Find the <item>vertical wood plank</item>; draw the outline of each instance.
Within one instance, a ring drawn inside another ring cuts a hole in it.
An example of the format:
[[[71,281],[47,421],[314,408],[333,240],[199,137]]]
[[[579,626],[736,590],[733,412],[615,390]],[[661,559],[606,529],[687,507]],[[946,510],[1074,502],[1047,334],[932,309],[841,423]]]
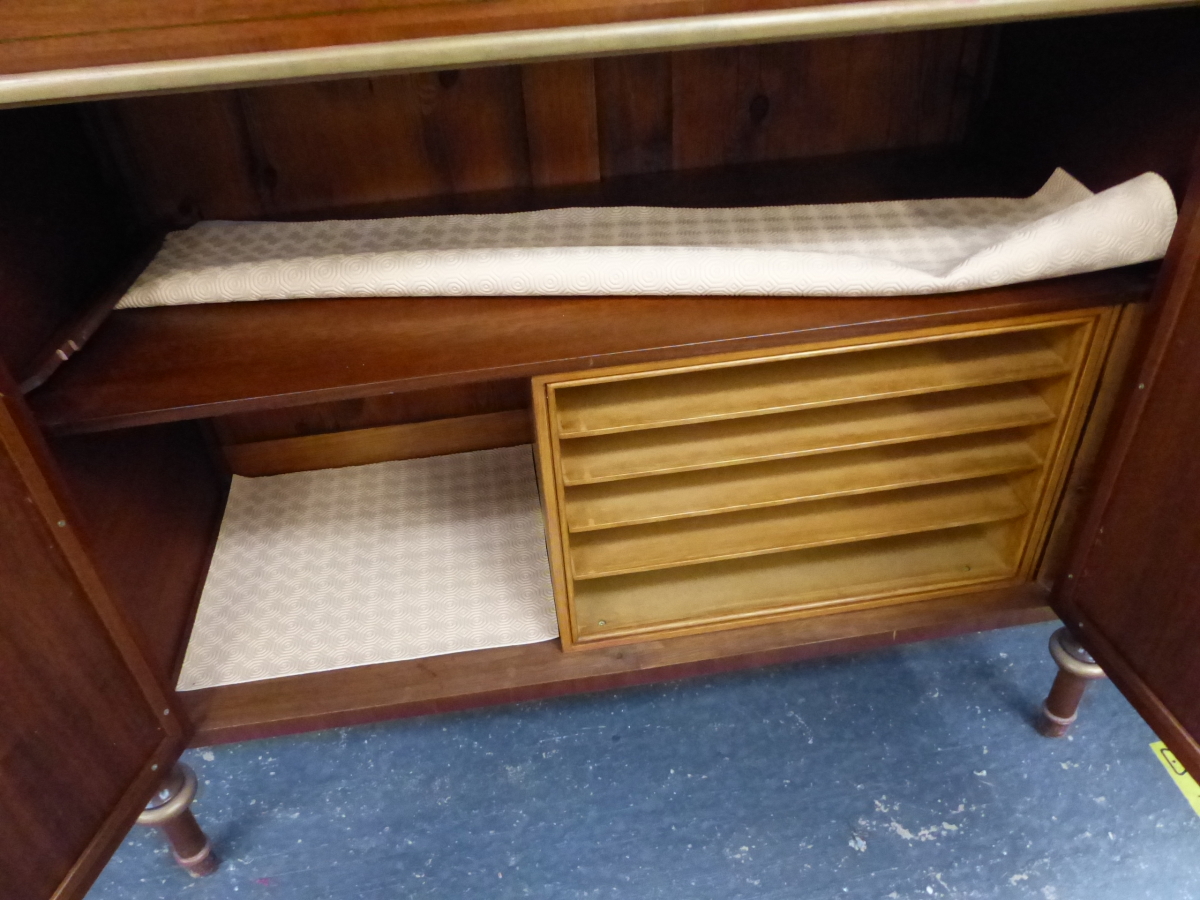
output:
[[[125,139],[129,158],[138,176],[134,187],[141,191],[146,208],[157,219],[172,225],[200,219],[242,219],[262,217],[265,211],[252,175],[252,161],[234,92],[207,92],[191,94],[144,97],[112,102],[113,119]]]
[[[600,163],[595,78],[592,60],[583,59],[522,66],[521,72],[532,184],[539,187],[592,183],[600,179]]]
[[[749,134],[756,126],[750,124],[750,113],[746,110],[739,77],[743,57],[753,53],[753,48],[720,48],[709,50],[684,51],[672,54],[672,133],[673,167],[678,170],[717,166],[749,158],[745,146]]]
[[[428,211],[467,209],[458,194],[591,183],[608,177],[941,144],[962,140],[977,109],[991,59],[987,29],[857,37],[398,76],[120,101],[112,105],[136,172],[130,182],[147,188],[155,214],[178,222],[199,217],[251,218],[324,211],[370,212],[370,206],[428,197]]]
[[[671,170],[672,165],[672,117],[671,60],[668,54],[650,54],[638,56],[597,59],[595,65],[599,119],[602,176],[607,177]]]
[[[531,183],[520,70],[517,66],[484,69],[451,70],[418,76],[425,143],[430,159],[452,191],[458,193],[525,187]]]
[[[921,80],[918,87],[919,111],[916,121],[917,127],[916,140],[917,146],[930,146],[948,140],[954,108],[954,101],[959,89],[959,67],[963,54],[965,34],[961,28],[918,34],[921,44]]]
[[[859,151],[866,152],[885,149],[889,144],[891,98],[896,87],[893,83],[893,60],[887,36],[867,35],[847,39],[845,44],[848,66],[847,82],[840,93],[844,111],[843,133],[849,145]]]
[[[955,75],[955,91],[952,99],[947,136],[951,141],[963,141],[968,137],[975,115],[986,95],[994,64],[999,32],[996,28],[964,29],[962,50]]]
[[[259,190],[269,213],[280,214],[367,204],[446,193],[448,186],[429,158],[423,137],[417,78],[413,76],[389,77],[266,87],[240,92],[253,154]]]

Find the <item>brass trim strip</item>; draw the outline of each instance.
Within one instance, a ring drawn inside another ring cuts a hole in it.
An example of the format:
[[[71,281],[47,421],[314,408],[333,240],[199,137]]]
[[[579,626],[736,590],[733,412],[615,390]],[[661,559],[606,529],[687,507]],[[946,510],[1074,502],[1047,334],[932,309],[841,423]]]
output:
[[[57,70],[0,76],[0,107],[319,79],[502,64],[642,52],[956,26],[1190,5],[1197,0],[864,0],[790,9],[451,36]]]

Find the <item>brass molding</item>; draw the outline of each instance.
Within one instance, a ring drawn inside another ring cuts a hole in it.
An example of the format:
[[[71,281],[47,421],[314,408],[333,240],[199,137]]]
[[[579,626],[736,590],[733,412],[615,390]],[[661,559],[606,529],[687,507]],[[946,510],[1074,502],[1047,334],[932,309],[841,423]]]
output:
[[[288,82],[598,56],[960,26],[1191,5],[1197,0],[865,0],[788,9],[451,36],[45,71],[0,76],[0,107],[7,107]]]

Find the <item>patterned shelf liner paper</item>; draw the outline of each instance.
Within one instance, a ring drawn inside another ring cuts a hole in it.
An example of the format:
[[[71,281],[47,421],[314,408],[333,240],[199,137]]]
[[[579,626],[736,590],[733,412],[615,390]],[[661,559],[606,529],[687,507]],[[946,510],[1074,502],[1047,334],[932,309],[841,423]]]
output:
[[[1095,195],[1060,168],[1036,194],[1025,199],[968,198],[823,205],[712,209],[630,207],[558,209],[523,213],[281,223],[209,221],[169,234],[163,248],[120,302],[118,308],[274,299],[370,296],[705,295],[882,296],[960,291],[1098,270],[1161,258],[1177,221],[1173,194],[1163,178],[1150,172]]]
[[[257,478],[235,478],[177,688],[187,690],[477,649],[532,643],[558,636],[531,446]]]

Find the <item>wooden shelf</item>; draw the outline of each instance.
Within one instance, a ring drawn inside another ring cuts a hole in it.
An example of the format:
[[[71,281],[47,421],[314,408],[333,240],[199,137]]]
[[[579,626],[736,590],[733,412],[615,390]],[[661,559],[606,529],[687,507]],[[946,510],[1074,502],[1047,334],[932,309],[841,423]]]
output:
[[[1055,376],[1068,372],[1067,364],[1037,330],[904,345],[896,347],[703,370],[666,377],[640,377],[572,388],[556,393],[560,438],[606,434],[743,417]]]
[[[582,582],[575,585],[576,634],[578,642],[632,635],[645,630],[661,631],[716,624],[743,616],[758,618],[769,612],[785,613],[834,603],[859,603],[869,599],[901,594],[934,585],[947,588],[1000,579],[1012,574],[1013,564],[1003,558],[982,528],[971,527],[920,535],[889,538],[858,544],[803,550],[766,558],[738,559]]]
[[[564,653],[556,641],[330,671],[179,693],[179,699],[196,729],[192,746],[222,743],[597,690],[787,662],[980,630],[1050,620],[1045,589],[1036,584],[1024,584],[911,603],[863,609],[726,631],[678,637],[635,646],[593,647],[582,653]]]
[[[979,479],[728,513],[577,535],[573,542],[572,573],[576,582],[597,578],[881,538],[1017,518],[1027,510],[1004,477]]]
[[[435,387],[606,366],[747,350],[1127,302],[1146,299],[1155,267],[1141,266],[953,295],[875,299],[685,298],[368,298],[237,303],[120,311],[112,314],[88,345],[27,398],[43,427],[58,433],[93,431]]]
[[[1041,466],[1040,458],[1019,432],[1001,432],[926,442],[899,444],[825,455],[578,486],[567,488],[564,507],[568,529],[574,533],[799,502],[1033,470]]]
[[[571,440],[562,444],[560,454],[563,483],[567,486],[833,452],[848,449],[1031,426],[1053,421],[1055,414],[1042,398],[1024,383],[984,387],[767,416]]]
[[[11,80],[14,99],[24,102],[296,80],[299,71],[311,78],[418,68],[424,70],[614,52],[665,50],[748,41],[777,41],[811,36],[918,27],[978,25],[1031,15],[1073,15],[1109,11],[1111,4],[1079,0],[1039,3],[1030,10],[1019,0],[1000,5],[940,4],[909,0],[867,17],[849,0],[781,2],[758,0],[712,0],[701,7],[687,0],[646,0],[639,4],[569,0],[548,4],[525,0],[470,5],[440,0],[415,5],[397,0],[357,3],[311,0],[299,4],[267,0],[213,3],[166,0],[150,5],[128,3],[96,4],[38,0],[0,16],[0,28],[9,46],[0,67],[0,86]],[[777,10],[768,24],[753,16],[739,24],[736,14]],[[1125,0],[1124,8],[1162,5],[1169,0]],[[32,85],[4,76],[43,72]],[[645,30],[635,23],[663,19]],[[420,38],[419,50],[405,45]],[[704,13],[698,23],[683,20]]]

